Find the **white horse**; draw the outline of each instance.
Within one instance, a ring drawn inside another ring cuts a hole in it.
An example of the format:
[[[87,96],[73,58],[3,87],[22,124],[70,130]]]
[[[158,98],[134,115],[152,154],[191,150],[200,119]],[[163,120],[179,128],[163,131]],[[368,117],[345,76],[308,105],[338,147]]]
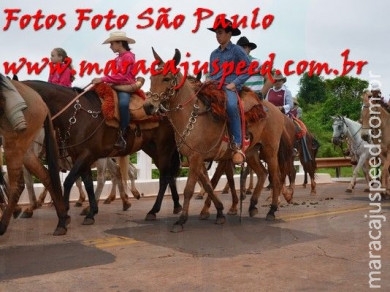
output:
[[[361,124],[346,117],[342,116],[338,116],[336,117],[332,117],[333,121],[333,135],[332,140],[333,144],[340,147],[346,138],[351,158],[355,158],[357,162],[357,165],[353,167],[353,176],[349,186],[345,192],[351,192],[355,186],[358,173],[362,168],[367,184],[369,181],[369,173],[368,175],[369,168],[368,164],[369,152],[369,148],[365,147],[368,143],[361,138],[361,132],[362,126]],[[367,191],[368,189],[364,190]]]

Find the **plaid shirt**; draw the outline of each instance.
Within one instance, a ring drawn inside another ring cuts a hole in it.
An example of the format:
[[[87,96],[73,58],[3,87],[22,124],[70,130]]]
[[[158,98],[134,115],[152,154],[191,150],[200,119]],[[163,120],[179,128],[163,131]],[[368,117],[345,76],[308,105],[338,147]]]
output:
[[[237,75],[236,72],[236,68],[239,62],[244,61],[246,64],[245,70],[247,71],[250,64],[250,60],[245,52],[240,46],[233,44],[230,41],[224,50],[221,50],[221,47],[219,47],[212,52],[210,56],[210,71],[209,78],[218,81],[222,79],[223,75],[223,71],[222,64],[225,63],[234,62],[234,69],[232,73],[226,76],[225,83],[229,84],[233,82],[238,90],[240,90],[242,86],[249,77],[248,73]],[[217,69],[213,67],[213,62],[216,62],[217,59],[218,72],[214,73]],[[243,71],[244,69],[240,70]]]

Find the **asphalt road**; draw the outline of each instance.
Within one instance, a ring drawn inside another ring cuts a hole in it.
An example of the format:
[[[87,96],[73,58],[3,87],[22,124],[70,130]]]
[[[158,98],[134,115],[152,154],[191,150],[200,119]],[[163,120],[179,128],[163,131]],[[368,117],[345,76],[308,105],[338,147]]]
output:
[[[317,197],[309,196],[309,189],[297,187],[293,205],[283,202],[277,213],[277,220],[271,223],[264,220],[269,205],[265,200],[269,192],[263,193],[259,208],[259,214],[253,218],[248,217],[249,198],[244,201],[242,220],[237,216],[227,216],[227,222],[222,226],[214,224],[215,209],[208,220],[200,221],[198,217],[203,201],[192,199],[190,207],[190,217],[182,233],[171,233],[170,229],[178,217],[172,214],[173,207],[170,197],[166,197],[157,221],[145,222],[144,217],[153,204],[155,198],[143,198],[138,201],[132,199],[132,207],[127,211],[122,211],[119,200],[109,205],[101,205],[94,226],[83,226],[79,208],[72,207],[70,212],[72,219],[67,235],[59,237],[52,236],[56,223],[54,208],[48,206],[36,211],[32,219],[13,219],[7,233],[0,238],[0,291],[251,291],[367,291],[369,287],[369,218],[364,218],[372,208],[369,204],[368,193],[363,192],[364,185],[358,184],[354,193],[347,195],[344,191],[348,184],[342,183],[318,185]],[[390,253],[389,249],[390,231],[388,222],[382,222],[381,233],[382,250],[375,252],[381,259],[380,281],[374,282],[381,285],[383,291],[390,291]],[[381,214],[389,219],[390,201],[381,203]],[[220,195],[227,211],[230,203],[230,195]]]

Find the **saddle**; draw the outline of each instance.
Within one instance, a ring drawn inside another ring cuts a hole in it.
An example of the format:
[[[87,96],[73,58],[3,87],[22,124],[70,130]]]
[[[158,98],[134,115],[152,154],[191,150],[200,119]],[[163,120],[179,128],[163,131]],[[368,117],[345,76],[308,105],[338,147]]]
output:
[[[292,117],[293,122],[295,126],[295,135],[298,140],[303,138],[307,133],[307,128],[303,122],[299,119],[295,117]]]
[[[129,105],[130,116],[131,116],[130,128],[134,130],[136,129],[145,130],[152,129],[158,126],[159,122],[159,118],[147,116],[143,108],[146,97],[145,94],[141,88],[144,82],[144,78],[138,77],[137,79],[137,83],[128,85],[110,85],[106,83],[100,83],[95,86],[94,90],[98,95],[102,103],[102,113],[105,118],[105,122],[109,127],[119,128],[119,124],[120,118],[117,91],[122,91],[131,93],[131,97]]]

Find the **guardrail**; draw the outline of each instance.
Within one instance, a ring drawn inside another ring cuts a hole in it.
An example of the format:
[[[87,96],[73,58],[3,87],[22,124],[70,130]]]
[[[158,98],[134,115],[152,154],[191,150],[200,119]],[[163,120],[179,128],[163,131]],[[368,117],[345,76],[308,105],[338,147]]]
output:
[[[336,170],[336,177],[340,177],[340,168],[343,167],[347,167],[352,166],[350,157],[332,157],[328,158],[316,158],[317,168],[335,168]]]

